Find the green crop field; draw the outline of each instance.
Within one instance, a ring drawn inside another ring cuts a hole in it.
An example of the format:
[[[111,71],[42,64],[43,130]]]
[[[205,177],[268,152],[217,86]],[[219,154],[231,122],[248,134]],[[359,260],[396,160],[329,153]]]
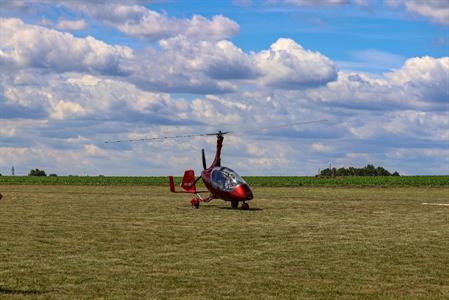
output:
[[[189,207],[189,195],[169,193],[167,187],[128,185],[15,185],[1,184],[0,190],[4,197],[0,201],[0,299],[7,299],[306,299],[449,299],[449,206],[425,205],[421,203],[442,204],[449,203],[449,187],[398,187],[390,188],[368,187],[254,187],[255,199],[250,202],[251,210],[247,211],[229,209],[229,203],[216,200],[196,210]]]
[[[245,176],[246,181],[252,186],[283,187],[308,186],[418,186],[432,186],[449,187],[449,176],[379,176],[373,177],[369,176],[361,177],[314,178],[310,176]],[[62,176],[56,177],[50,176],[46,177],[32,176],[0,176],[0,184],[8,184],[69,185],[150,185],[155,186],[168,185],[168,179],[164,176],[151,177],[113,176]],[[179,183],[182,177],[175,177],[175,181]]]

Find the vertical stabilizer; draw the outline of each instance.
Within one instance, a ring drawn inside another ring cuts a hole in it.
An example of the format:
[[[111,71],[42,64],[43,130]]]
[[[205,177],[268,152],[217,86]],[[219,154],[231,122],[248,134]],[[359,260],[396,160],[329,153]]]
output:
[[[181,186],[186,192],[195,193],[196,193],[195,177],[194,170],[186,170],[184,174]]]

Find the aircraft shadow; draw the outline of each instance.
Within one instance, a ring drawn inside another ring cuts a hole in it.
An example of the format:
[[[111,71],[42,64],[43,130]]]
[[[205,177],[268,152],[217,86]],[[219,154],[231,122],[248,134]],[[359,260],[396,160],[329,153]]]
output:
[[[234,211],[241,211],[243,212],[246,211],[239,208],[235,209],[235,208],[223,206],[213,205],[209,205],[205,204],[207,205],[200,205],[200,206],[199,210],[210,209],[218,209]],[[247,211],[262,211],[265,209],[259,208],[252,208],[250,207]],[[183,210],[193,209],[193,208],[186,206],[181,208],[177,208]]]
[[[244,210],[239,208],[235,209],[237,208],[227,207],[220,207],[218,208],[227,210],[242,211],[263,211],[263,209],[261,208],[251,208],[251,206],[248,210]]]

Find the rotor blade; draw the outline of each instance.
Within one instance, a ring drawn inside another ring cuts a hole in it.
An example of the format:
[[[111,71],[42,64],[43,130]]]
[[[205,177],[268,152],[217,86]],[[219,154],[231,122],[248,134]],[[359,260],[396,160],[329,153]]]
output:
[[[196,134],[183,135],[173,136],[158,137],[150,138],[133,139],[123,140],[109,141],[105,141],[105,143],[113,143],[132,142],[151,141],[166,140],[170,139],[185,138],[195,137],[204,136],[211,136],[222,135],[230,133],[230,131],[224,132],[219,131],[216,133]]]
[[[110,144],[113,143],[131,142],[154,141],[159,141],[172,139],[185,138],[197,137],[204,136],[220,136],[231,133],[240,132],[246,132],[263,131],[276,129],[296,126],[301,125],[324,122],[328,121],[324,119],[322,120],[318,120],[302,122],[298,122],[285,124],[277,126],[262,128],[256,128],[240,130],[230,131],[220,131],[213,133],[196,134],[182,135],[172,136],[158,137],[150,138],[132,139],[124,140],[106,141],[104,142]]]
[[[133,139],[123,140],[109,141],[105,141],[105,143],[113,143],[130,142],[149,141],[154,141],[171,139],[184,138],[194,137],[201,136],[207,136],[212,134],[189,134],[191,135],[187,135],[169,136],[161,137],[149,138]]]

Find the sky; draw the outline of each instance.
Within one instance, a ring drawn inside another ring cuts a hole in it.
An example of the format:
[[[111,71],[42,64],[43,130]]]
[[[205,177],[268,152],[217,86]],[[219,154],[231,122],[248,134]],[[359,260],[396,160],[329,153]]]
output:
[[[216,139],[212,136],[145,142],[104,143],[110,141],[208,133],[230,129],[233,133],[225,137],[221,163],[244,175],[314,175],[331,163],[334,168],[373,164],[406,175],[449,175],[449,0],[313,0],[153,1],[84,1],[18,0],[0,2],[0,174],[9,175],[14,165],[16,175],[25,175],[35,168],[62,175],[181,175],[185,169],[201,170],[201,148],[205,149],[208,162],[213,159]],[[327,121],[286,127],[281,125],[327,119]]]

